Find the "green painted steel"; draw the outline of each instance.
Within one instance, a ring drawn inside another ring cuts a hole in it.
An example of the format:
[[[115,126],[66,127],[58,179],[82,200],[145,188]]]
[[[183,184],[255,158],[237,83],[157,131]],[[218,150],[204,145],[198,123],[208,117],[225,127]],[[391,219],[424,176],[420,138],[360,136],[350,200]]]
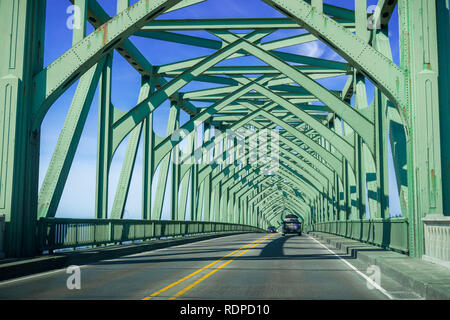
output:
[[[305,231],[318,231],[342,236],[388,249],[398,251],[407,254],[409,253],[408,227],[408,220],[405,218],[394,218],[390,219],[378,219],[356,220],[325,222],[320,222],[306,227]]]
[[[58,249],[70,248],[74,249],[91,246],[106,245],[128,242],[153,240],[164,238],[171,238],[183,236],[191,236],[201,234],[228,232],[265,232],[265,230],[253,226],[230,223],[209,222],[148,220],[110,219],[85,219],[51,218],[41,218],[38,222],[38,247],[40,251],[52,251]]]
[[[333,233],[419,257],[425,254],[424,217],[450,216],[449,129],[449,42],[448,1],[379,0],[374,16],[367,15],[367,0],[354,0],[354,10],[328,4],[321,0],[262,0],[285,17],[248,19],[156,19],[167,12],[190,7],[206,0],[138,0],[130,7],[130,0],[116,0],[117,15],[112,18],[97,0],[70,0],[80,11],[80,27],[73,30],[72,47],[47,66],[43,65],[46,11],[46,0],[0,1],[0,47],[0,213],[6,216],[5,251],[8,257],[31,256],[42,250],[94,245],[205,232],[227,228],[243,231],[259,231],[272,224],[279,224],[287,212],[299,215],[307,229]],[[95,201],[95,220],[55,218],[95,93],[97,89],[99,98]],[[55,102],[75,81],[79,81],[42,185],[39,190],[40,132],[43,120]],[[121,55],[141,77],[141,89],[136,105],[125,111],[115,107],[112,100],[114,68],[113,51]],[[131,37],[162,40],[182,46],[212,49],[211,54],[154,66],[134,44]],[[140,143],[142,146],[142,220],[123,220]],[[285,48],[310,44],[320,40],[344,59],[339,61],[286,52]],[[114,199],[108,199],[113,156],[125,138],[128,142]],[[393,60],[389,22],[395,9],[399,12],[399,66]],[[155,119],[167,123],[165,136],[160,137],[154,131],[155,111],[169,100],[171,108],[167,119]],[[394,191],[399,195],[401,212],[390,212],[388,195]],[[231,59],[253,57],[265,65],[230,65]],[[307,30],[301,34],[265,39],[282,29]],[[337,90],[329,85],[337,77],[346,77],[345,86]],[[395,175],[398,190],[390,190],[389,175]],[[369,80],[373,85],[373,103],[368,104]],[[169,207],[169,220],[162,221],[163,207]],[[179,117],[185,111],[191,118],[182,125]],[[388,172],[388,158],[392,154],[394,172]],[[88,23],[96,30],[87,35]],[[207,32],[215,38],[203,36],[198,31]],[[156,194],[151,190],[156,182]],[[390,218],[401,213],[402,218]]]

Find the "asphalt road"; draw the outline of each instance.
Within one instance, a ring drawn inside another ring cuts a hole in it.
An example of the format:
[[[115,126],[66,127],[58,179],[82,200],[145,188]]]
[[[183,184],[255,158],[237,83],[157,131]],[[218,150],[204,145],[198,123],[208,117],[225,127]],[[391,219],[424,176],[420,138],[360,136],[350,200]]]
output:
[[[64,269],[8,281],[0,282],[0,299],[97,299],[144,299],[148,300],[169,299],[224,299],[228,300],[267,299],[384,299],[396,298],[394,292],[403,297],[410,298],[415,296],[390,279],[383,279],[380,290],[375,288],[369,289],[363,274],[366,270],[357,271],[357,262],[343,255],[338,256],[307,235],[299,236],[289,235],[284,237],[279,234],[241,234],[232,236],[218,238],[99,262],[80,267],[79,279],[80,289],[68,289],[67,282],[75,286],[74,274]]]

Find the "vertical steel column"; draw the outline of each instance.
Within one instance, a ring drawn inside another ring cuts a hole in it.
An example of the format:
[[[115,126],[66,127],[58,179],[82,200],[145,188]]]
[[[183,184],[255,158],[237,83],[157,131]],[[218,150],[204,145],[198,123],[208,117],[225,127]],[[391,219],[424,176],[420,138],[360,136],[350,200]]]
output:
[[[355,144],[355,160],[356,182],[356,189],[358,201],[357,205],[358,209],[358,219],[366,219],[366,182],[365,165],[364,157],[363,153],[369,151],[364,149],[364,145],[362,140],[360,136],[355,133],[354,146]],[[354,77],[355,105],[355,108],[359,110],[366,108],[368,108],[367,104],[367,100],[365,84],[365,79],[363,75],[356,71],[355,70]]]
[[[179,148],[173,148],[171,154],[172,154],[171,171],[171,178],[170,211],[170,220],[178,220],[178,204],[179,194],[181,166],[180,161],[180,152]],[[180,125],[180,112],[178,112],[176,123],[174,127],[176,131]]]
[[[234,201],[232,209],[233,209],[233,223],[240,223],[241,220],[242,222],[242,218],[239,214],[240,206],[240,200],[238,196],[237,196],[235,192],[233,192],[233,201]]]
[[[355,162],[356,184],[356,189],[358,201],[357,205],[358,209],[358,219],[366,219],[366,194],[367,190],[366,179],[366,168],[365,163],[367,162],[366,158],[370,161],[371,154],[359,135],[355,133],[355,138],[354,142],[355,150]],[[355,0],[355,19],[356,35],[365,42],[368,42],[370,38],[370,32],[368,29],[367,4],[367,0]],[[353,84],[355,100],[355,109],[362,110],[366,108],[374,108],[372,107],[368,107],[364,76],[355,70],[353,77]]]
[[[151,220],[152,184],[153,174],[155,169],[154,166],[154,157],[155,135],[153,129],[153,113],[150,113],[145,119],[143,123],[143,174],[142,178],[143,180],[142,203],[142,220]],[[150,80],[150,94],[154,92],[155,86],[155,77],[151,75]]]
[[[191,167],[190,176],[190,182],[191,180],[189,192],[190,194],[190,204],[191,220],[195,221],[199,221],[198,213],[197,208],[197,204],[198,198],[197,200],[198,192],[198,165],[196,161],[194,161]],[[192,152],[198,148],[197,134],[198,128],[196,127],[193,132],[193,147]],[[192,118],[194,116],[191,116],[191,120]]]
[[[160,220],[162,215],[163,206],[166,189],[168,180],[169,168],[171,161],[171,152],[168,152],[163,158],[160,162],[159,168],[158,183],[153,206],[152,217],[153,220]],[[166,132],[166,136],[171,136],[179,124],[179,117],[180,107],[178,101],[174,99],[170,101],[171,104],[167,123]]]
[[[347,161],[343,157],[342,162],[342,167],[343,179],[342,181],[343,187],[341,192],[343,205],[341,207],[341,211],[339,215],[338,220],[348,220],[350,212],[350,188],[349,173]],[[340,118],[336,117],[334,124],[334,128],[336,133],[342,136],[343,134],[343,128],[342,123]]]
[[[325,219],[326,221],[330,221],[330,215],[331,201],[330,192],[330,184],[327,178],[327,183],[324,187],[324,191],[325,203]],[[330,148],[330,143],[327,141],[326,141],[324,146],[326,150],[329,150]]]
[[[126,202],[128,195],[137,154],[142,131],[143,123],[141,122],[133,129],[129,135],[128,143],[123,162],[114,200],[111,212],[111,219],[122,219],[124,214]],[[151,86],[147,77],[142,80],[138,103],[140,103],[148,97],[151,91]]]
[[[338,193],[339,189],[339,178],[336,172],[334,170],[333,173],[333,180],[328,183],[331,185],[331,210],[330,221],[334,221],[337,220],[338,213],[339,207]],[[332,121],[328,123],[328,127],[331,131],[334,128],[335,114],[333,114],[330,120]],[[333,147],[330,143],[327,150],[331,152],[333,151]]]
[[[336,172],[332,172],[334,173],[334,180],[335,188],[334,199],[335,209],[333,213],[333,221],[337,221],[339,220],[340,212],[340,195],[341,191],[339,177],[337,173]]]
[[[204,206],[203,204],[204,217],[204,221],[211,221],[211,213],[210,215],[211,207],[212,190],[211,185],[211,179],[212,177],[210,172],[203,182],[204,186],[204,194],[203,198]],[[205,143],[211,139],[211,125],[205,123],[204,126],[204,139],[203,139]],[[203,165],[210,165],[210,153],[209,149],[205,151],[203,158]]]
[[[221,180],[220,183],[220,194],[219,199],[220,197],[219,203],[220,201],[219,210],[221,219],[220,221],[224,222],[228,222],[228,215],[226,210],[226,206],[228,202],[228,188],[226,188],[223,184]],[[223,169],[227,162],[226,159],[227,158],[223,159],[224,155],[226,155],[227,148],[226,143],[226,139],[225,139],[221,141],[222,148],[218,151],[220,152],[222,161],[221,160],[220,170],[224,170]]]
[[[333,204],[333,191],[332,182],[328,180],[327,181],[327,221],[332,221],[334,207]]]
[[[422,257],[424,250],[423,218],[427,215],[432,214],[443,215],[443,203],[441,163],[441,132],[439,124],[440,117],[439,94],[439,73],[436,13],[436,1],[415,1],[399,0],[401,53],[401,65],[408,72],[409,96],[409,104],[407,112],[408,130],[407,144],[408,156],[408,202],[410,229],[410,252],[413,256]],[[448,91],[448,87],[442,89]],[[448,15],[446,19],[448,25]]]
[[[186,220],[187,216],[186,214],[187,202],[189,191],[189,186],[191,178],[191,173],[192,167],[191,163],[193,158],[188,161],[188,164],[181,164],[182,168],[189,167],[189,168],[182,179],[179,191],[178,216],[178,220],[182,220],[182,221]],[[192,132],[188,135],[187,148],[188,153],[192,155],[194,148],[194,132]],[[178,144],[176,148],[178,149]]]
[[[200,184],[198,191],[198,195],[197,210],[200,220],[209,221],[205,219],[204,211],[206,203],[206,199],[210,197],[209,193],[209,189],[207,190],[206,191],[206,186],[209,175],[208,176],[208,177],[203,180]],[[202,152],[201,155],[202,155],[199,160],[200,161],[200,165],[203,167],[204,164],[208,162],[209,156],[207,152],[202,148]],[[207,130],[206,125],[205,123],[203,126],[203,134],[202,145],[204,145],[209,139],[209,130]]]
[[[97,169],[96,194],[96,199],[95,214],[97,219],[106,219],[108,211],[108,194],[109,170],[111,162],[112,150],[111,138],[112,112],[111,96],[112,76],[112,55],[109,54],[105,63],[104,69],[101,76],[99,90],[99,101],[98,124]]]
[[[220,214],[222,218],[222,222],[229,222],[229,217],[227,209],[228,205],[228,188],[223,186],[221,183],[221,194],[220,199],[221,205]]]
[[[355,173],[352,168],[349,162],[345,159],[345,163],[348,181],[347,191],[348,199],[348,214],[347,216],[349,220],[355,219],[359,214],[359,202],[356,184],[358,183]],[[350,137],[349,139],[355,141],[355,137],[356,135],[354,131],[348,124],[344,122],[343,127],[344,137]],[[356,163],[356,153],[355,155],[355,165]]]
[[[87,22],[87,14],[88,0],[75,0],[74,3],[75,10],[74,13],[74,18],[73,39],[72,44],[74,45],[76,44],[86,36]]]
[[[220,213],[221,207],[221,182],[220,180],[217,184],[212,186],[213,189],[214,187],[214,208],[213,206],[214,221],[219,222],[223,221],[222,220],[221,211]],[[217,174],[217,172],[219,172],[222,155],[220,148],[220,143],[215,142],[214,147],[214,158],[218,165],[213,171],[212,169],[212,174]],[[219,137],[222,133],[220,129],[219,128],[215,126],[214,129],[214,135],[215,137]]]
[[[376,217],[384,219],[389,218],[389,194],[388,161],[387,138],[387,99],[385,95],[381,93],[381,90],[375,86],[374,89],[374,101],[373,103],[375,115],[375,158],[377,189],[377,206]],[[383,48],[385,39],[388,39],[388,25],[381,29],[374,29],[372,43],[374,48],[381,52],[388,54]]]
[[[449,121],[450,117],[450,58],[450,39],[449,16],[449,1],[438,1],[436,3],[437,36],[439,75],[439,112],[440,130],[441,136],[440,140],[441,154],[442,189],[443,209],[443,214],[450,217],[450,143],[450,125]]]
[[[385,97],[384,97],[379,89],[375,87],[374,99],[375,117],[375,155],[377,190],[377,206],[376,217],[385,219],[389,217],[388,188],[388,167],[387,139],[386,116],[386,106],[387,102]]]
[[[248,193],[245,200],[244,199],[245,203],[247,212],[248,212],[250,223],[252,226],[256,226],[256,220],[254,215],[253,206],[249,201],[250,201],[252,193]]]
[[[323,202],[324,199],[323,198],[320,194],[318,197],[318,201],[320,210],[321,217],[321,221],[325,222],[325,218]]]
[[[368,25],[367,4],[367,0],[355,0],[355,23],[356,35],[360,38],[364,40],[367,43],[370,37],[370,33],[368,29]]]
[[[326,205],[325,203],[326,199],[324,195],[324,190],[322,186],[321,188],[321,194],[319,195],[321,212],[322,217],[322,221],[327,221],[326,216]],[[321,146],[325,149],[327,148],[327,141],[323,138],[325,137],[320,136],[319,142]]]
[[[6,218],[5,235],[5,253],[7,257],[30,256],[36,254],[35,237],[35,231],[37,216],[40,134],[40,129],[32,130],[33,98],[33,75],[43,68],[43,59],[46,1],[42,0],[28,1],[9,0],[0,2],[0,53],[0,119],[0,214],[4,214]]]
[[[222,222],[223,220],[223,218],[221,214],[221,193],[222,195],[221,188],[221,182],[220,180],[216,186],[215,185],[214,198],[214,213],[215,221],[218,222]]]
[[[227,210],[230,216],[230,220],[228,220],[232,223],[237,223],[239,217],[236,216],[236,204],[238,200],[236,199],[236,195],[232,186],[228,186],[229,194]],[[231,177],[239,171],[235,164],[235,162],[237,158],[236,149],[233,147],[236,146],[236,139],[233,135],[232,137],[232,141],[231,138],[228,142],[232,144],[227,146],[227,149],[232,149],[231,154],[227,154],[227,158],[229,159],[229,165],[232,166],[232,169],[229,176]]]

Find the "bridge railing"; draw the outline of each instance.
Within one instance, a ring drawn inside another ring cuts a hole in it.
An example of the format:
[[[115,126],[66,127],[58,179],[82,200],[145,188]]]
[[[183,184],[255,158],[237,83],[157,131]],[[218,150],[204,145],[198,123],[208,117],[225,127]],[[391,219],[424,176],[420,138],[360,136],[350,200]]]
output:
[[[264,230],[253,226],[238,224],[215,222],[211,222],[152,220],[90,219],[54,218],[41,218],[38,222],[38,246],[40,251],[52,251],[56,249],[73,248],[120,243],[140,240],[144,240],[158,239],[168,237],[187,236],[210,233],[229,232],[263,232]]]
[[[390,219],[378,219],[358,220],[319,222],[305,227],[305,231],[318,231],[337,235],[349,238],[363,242],[405,253],[409,253],[408,228],[408,222],[406,218],[392,218]]]

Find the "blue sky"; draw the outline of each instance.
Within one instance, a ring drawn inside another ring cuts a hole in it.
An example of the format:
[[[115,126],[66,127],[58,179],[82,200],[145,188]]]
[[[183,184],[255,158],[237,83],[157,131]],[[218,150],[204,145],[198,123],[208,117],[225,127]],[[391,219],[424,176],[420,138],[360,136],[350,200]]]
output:
[[[94,217],[97,138],[98,108],[98,97],[96,93],[86,124],[57,213],[57,217]],[[208,0],[208,1],[163,15],[159,19],[244,18],[271,18],[284,16],[259,0]],[[65,25],[70,14],[66,12],[71,3],[67,0],[47,0],[46,38],[45,45],[45,66],[51,63],[72,46],[72,31]],[[130,39],[150,62],[155,65],[160,65],[213,53],[213,50],[132,36]],[[40,182],[42,182],[77,84],[76,82],[54,104],[45,118],[42,128],[40,175]],[[113,87],[112,100],[115,107],[119,109],[128,110],[136,104],[140,85],[140,76],[121,56],[115,53],[113,64]],[[139,150],[124,218],[139,218],[141,213],[142,161],[142,145]],[[284,51],[333,60],[343,60],[336,53],[320,42],[316,41],[299,46],[282,49]],[[116,152],[111,167],[109,201],[111,207],[121,168],[127,140],[125,140]],[[155,113],[155,132],[161,136],[165,135],[165,130],[168,114],[169,106],[166,102]],[[399,64],[398,43],[398,22],[397,9],[390,21],[391,44],[395,63]],[[395,177],[393,176],[392,161],[390,161],[390,202],[391,214],[400,214]],[[336,79],[320,80],[321,83],[332,89],[342,90],[347,78],[341,77]],[[265,38],[262,42],[300,33],[300,30],[280,30]],[[114,17],[116,9],[116,0],[98,0],[108,14]],[[245,61],[250,64],[263,64],[252,57],[221,62],[222,65],[235,65]],[[326,3],[354,9],[354,1],[328,0]],[[194,31],[187,34],[213,39],[218,39],[205,31]],[[207,88],[204,84],[194,82],[183,89],[196,89]],[[372,86],[368,82],[368,103],[373,99]],[[163,207],[163,218],[168,218],[168,205]],[[188,121],[188,116],[183,111],[181,121]],[[376,5],[377,0],[368,0],[368,6]],[[93,31],[89,25],[88,33]]]

